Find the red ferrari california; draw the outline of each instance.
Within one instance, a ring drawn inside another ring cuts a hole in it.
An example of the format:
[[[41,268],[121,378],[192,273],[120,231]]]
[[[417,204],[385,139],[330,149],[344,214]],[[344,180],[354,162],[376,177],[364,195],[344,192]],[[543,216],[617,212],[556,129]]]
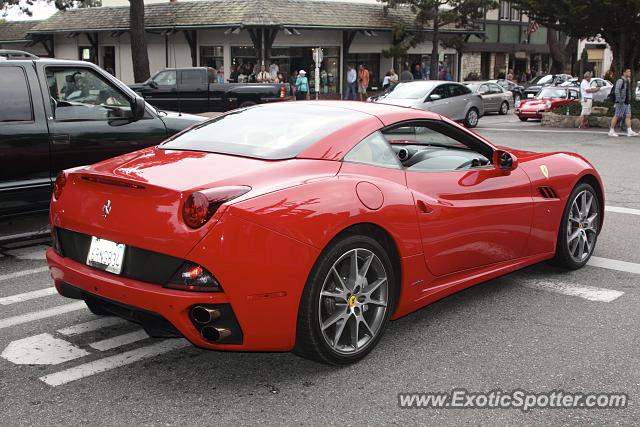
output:
[[[593,252],[603,219],[604,197],[600,177],[589,162],[574,153],[538,153],[503,149],[438,114],[383,104],[331,101],[264,104],[233,111],[198,125],[156,146],[92,165],[63,171],[56,179],[50,214],[54,242],[46,257],[59,294],[83,300],[95,315],[115,314],[140,324],[151,336],[184,337],[200,348],[235,351],[290,351],[325,363],[344,364],[360,360],[378,343],[388,322],[464,288],[548,259],[571,269],[583,267]]]

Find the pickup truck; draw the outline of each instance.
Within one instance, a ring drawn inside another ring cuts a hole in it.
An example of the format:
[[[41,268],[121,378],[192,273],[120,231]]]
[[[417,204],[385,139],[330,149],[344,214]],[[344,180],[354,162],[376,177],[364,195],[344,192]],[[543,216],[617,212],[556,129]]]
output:
[[[194,67],[192,68],[171,68],[160,71],[144,83],[130,85],[129,87],[138,93],[149,103],[160,109],[166,109],[191,113],[216,112],[222,112],[263,103],[285,101],[293,99],[289,83],[216,83],[213,69],[205,67]]]
[[[0,219],[3,223],[15,220],[16,216],[47,211],[54,180],[60,170],[93,163],[159,143],[168,137],[192,125],[204,121],[205,117],[159,112],[124,84],[98,67],[88,62],[40,58],[24,52],[0,50],[0,150]]]

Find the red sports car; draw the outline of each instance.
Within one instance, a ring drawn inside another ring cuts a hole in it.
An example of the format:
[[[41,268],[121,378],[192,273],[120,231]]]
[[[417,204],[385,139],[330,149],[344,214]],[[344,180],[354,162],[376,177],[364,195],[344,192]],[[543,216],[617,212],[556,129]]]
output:
[[[561,105],[572,103],[578,103],[580,99],[580,93],[577,88],[567,87],[545,87],[537,94],[535,98],[522,100],[520,104],[515,109],[516,115],[523,121],[530,119],[542,119],[542,113],[549,111]]]
[[[600,177],[590,163],[575,153],[544,154],[500,148],[445,117],[415,109],[371,103],[311,101],[262,105],[234,111],[196,126],[156,146],[89,166],[68,170],[58,175],[51,204],[53,246],[46,255],[57,290],[65,297],[84,299],[92,313],[118,315],[139,323],[150,335],[184,337],[200,348],[237,351],[290,351],[325,363],[346,364],[363,358],[379,341],[388,321],[398,318],[457,291],[532,264],[551,259],[569,268],[581,268],[592,254],[603,221],[604,197]]]

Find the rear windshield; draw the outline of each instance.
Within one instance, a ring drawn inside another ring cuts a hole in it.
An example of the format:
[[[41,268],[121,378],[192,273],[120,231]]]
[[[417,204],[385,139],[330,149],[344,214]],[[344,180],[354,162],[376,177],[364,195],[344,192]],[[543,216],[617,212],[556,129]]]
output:
[[[166,149],[210,152],[273,160],[293,158],[318,141],[347,125],[367,117],[366,114],[346,109],[307,104],[294,107],[284,104],[250,108],[229,113],[198,126],[162,144],[160,148]]]

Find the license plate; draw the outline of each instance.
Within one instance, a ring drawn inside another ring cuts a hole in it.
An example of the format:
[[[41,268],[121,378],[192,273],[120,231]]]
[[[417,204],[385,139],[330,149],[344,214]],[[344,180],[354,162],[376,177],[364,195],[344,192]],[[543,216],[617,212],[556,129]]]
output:
[[[95,237],[92,237],[92,239],[87,258],[86,264],[95,268],[107,271],[116,274],[120,274],[121,272],[125,249],[125,245],[108,240]]]
[[[527,93],[527,98],[533,98],[534,96],[534,94],[529,93],[528,95]]]

